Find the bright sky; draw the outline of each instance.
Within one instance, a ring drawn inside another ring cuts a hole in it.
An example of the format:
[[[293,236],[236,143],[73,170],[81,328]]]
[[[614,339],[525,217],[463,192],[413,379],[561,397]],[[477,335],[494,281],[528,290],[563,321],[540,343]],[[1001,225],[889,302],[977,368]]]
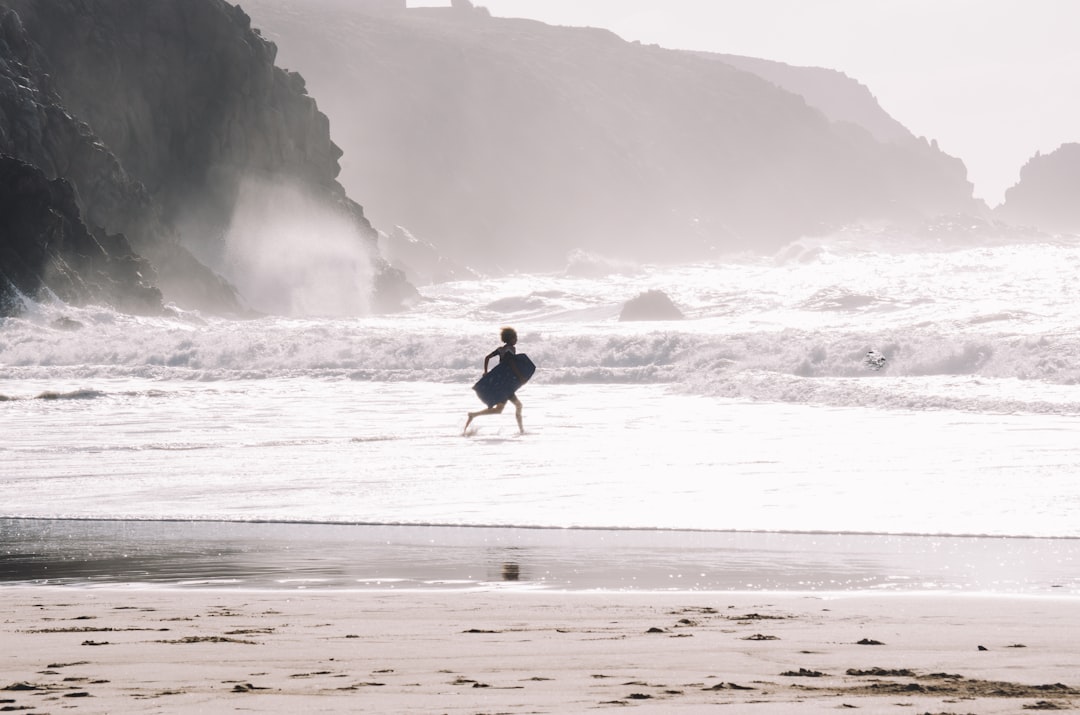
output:
[[[714,51],[837,69],[868,86],[885,110],[917,135],[938,140],[941,149],[964,160],[977,196],[994,206],[1018,179],[1020,167],[1038,150],[1046,154],[1066,142],[1080,142],[1080,0],[473,0],[496,16],[533,18],[552,24],[605,27],[625,38],[672,48]]]

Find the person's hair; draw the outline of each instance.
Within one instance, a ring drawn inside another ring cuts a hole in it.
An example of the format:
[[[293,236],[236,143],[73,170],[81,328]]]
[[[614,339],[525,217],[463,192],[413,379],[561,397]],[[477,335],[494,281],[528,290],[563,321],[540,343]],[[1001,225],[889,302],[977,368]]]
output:
[[[516,332],[513,328],[509,327],[504,327],[501,331],[500,336],[501,340],[506,344],[512,340],[516,340],[517,336]]]

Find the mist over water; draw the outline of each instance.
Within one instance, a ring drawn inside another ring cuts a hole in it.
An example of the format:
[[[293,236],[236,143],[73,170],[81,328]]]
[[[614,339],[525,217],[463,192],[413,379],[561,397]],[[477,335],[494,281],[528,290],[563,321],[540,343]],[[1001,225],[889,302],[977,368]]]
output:
[[[295,183],[249,177],[241,185],[235,210],[226,236],[225,273],[253,309],[268,314],[291,316],[354,316],[368,314],[373,273],[371,247],[346,215]]]

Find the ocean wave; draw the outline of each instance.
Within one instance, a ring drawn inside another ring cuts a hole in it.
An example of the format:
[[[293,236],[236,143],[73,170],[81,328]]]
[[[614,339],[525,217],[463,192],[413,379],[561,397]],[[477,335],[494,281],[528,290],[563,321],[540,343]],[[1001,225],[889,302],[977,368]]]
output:
[[[1080,332],[1032,335],[1011,332],[972,334],[941,330],[940,326],[918,326],[903,330],[797,330],[717,331],[684,320],[676,327],[651,325],[641,332],[606,325],[583,331],[541,325],[526,331],[518,348],[551,369],[577,372],[668,367],[701,370],[720,365],[730,368],[761,369],[807,377],[842,377],[866,373],[862,358],[872,349],[884,356],[890,375],[980,374],[989,377],[1015,377],[1064,384],[1080,383]],[[196,336],[176,334],[173,329],[152,327],[99,334],[80,344],[55,345],[28,335],[20,343],[30,345],[0,352],[0,380],[45,375],[66,379],[109,376],[203,380],[352,374],[370,379],[425,379],[428,373],[470,373],[482,367],[484,355],[499,341],[477,329],[464,334],[450,327],[433,325],[426,335],[393,332],[385,323],[331,322],[313,327],[268,320],[234,324],[222,320]],[[97,396],[72,393],[71,397]]]
[[[1080,262],[1080,243],[984,246],[948,251],[905,252],[881,240],[826,244],[805,241],[779,255],[682,266],[616,266],[582,255],[578,262],[600,269],[553,275],[520,275],[431,286],[415,310],[394,316],[333,319],[272,318],[236,322],[177,311],[161,317],[130,317],[105,308],[36,304],[0,325],[0,390],[11,399],[28,382],[42,385],[41,396],[53,399],[91,399],[113,394],[99,382],[131,378],[171,384],[298,378],[352,381],[470,383],[477,378],[503,324],[514,324],[522,338],[518,346],[540,366],[534,381],[556,384],[670,384],[682,392],[766,400],[924,409],[960,409],[1073,413],[1078,401],[1072,388],[1080,382],[1080,305],[1068,291]],[[664,290],[688,317],[678,322],[619,323],[620,305],[646,290]],[[1005,390],[996,398],[958,389],[982,380]]]
[[[37,395],[35,399],[44,400],[86,400],[104,397],[105,393],[98,390],[90,389],[80,389],[68,392],[48,391],[43,392]]]
[[[522,348],[540,368],[534,381],[556,384],[670,384],[697,394],[770,400],[927,408],[988,409],[991,400],[956,395],[955,388],[933,396],[916,389],[917,379],[932,387],[939,376],[1026,383],[1023,389],[1009,388],[1014,395],[997,403],[993,410],[1071,411],[1077,408],[1070,389],[1059,402],[1033,397],[1049,385],[1068,389],[1080,385],[1080,333],[1034,336],[1011,333],[971,335],[941,332],[933,327],[869,332],[773,330],[717,333],[681,323],[678,327],[631,333],[610,326],[586,332],[537,329],[524,334]],[[433,330],[422,336],[349,322],[329,322],[311,326],[268,320],[243,323],[216,321],[196,335],[178,334],[171,327],[149,326],[124,331],[125,341],[96,340],[68,348],[67,356],[42,351],[43,359],[10,361],[0,367],[0,381],[64,384],[83,383],[78,389],[45,387],[35,397],[45,400],[96,399],[116,394],[93,382],[135,378],[161,384],[140,394],[157,399],[168,394],[168,386],[186,382],[222,382],[297,378],[352,381],[468,383],[480,377],[484,354],[497,342],[489,337]],[[3,392],[10,397],[16,394],[8,385]]]

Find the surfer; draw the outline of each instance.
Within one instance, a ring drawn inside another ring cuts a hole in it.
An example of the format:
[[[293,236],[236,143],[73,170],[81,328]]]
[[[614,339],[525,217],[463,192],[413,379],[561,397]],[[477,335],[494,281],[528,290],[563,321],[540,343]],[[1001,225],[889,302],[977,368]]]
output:
[[[516,353],[517,333],[512,327],[504,327],[499,335],[503,343],[484,358],[484,374],[488,374],[488,366],[491,359],[498,356],[500,365],[505,365],[511,369],[521,384],[526,381],[517,366],[515,358]],[[463,431],[467,431],[470,424],[478,416],[490,414],[500,414],[503,410],[507,401],[512,402],[515,406],[515,415],[520,433],[524,434],[522,415],[522,402],[516,397],[516,393],[511,393],[507,399],[483,410],[468,413],[468,418]]]

